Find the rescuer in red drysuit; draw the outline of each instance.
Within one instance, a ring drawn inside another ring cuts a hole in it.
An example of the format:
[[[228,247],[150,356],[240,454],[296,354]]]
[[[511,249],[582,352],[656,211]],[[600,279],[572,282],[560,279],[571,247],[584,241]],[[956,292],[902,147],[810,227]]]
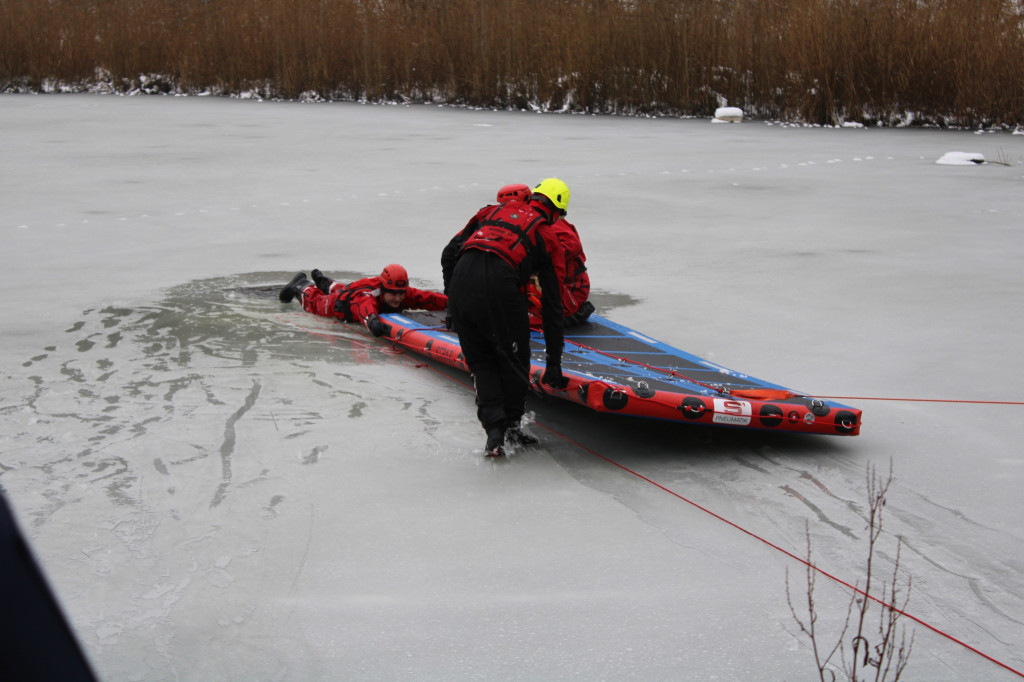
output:
[[[503,443],[532,444],[538,440],[520,430],[530,380],[530,331],[526,287],[532,275],[537,275],[541,285],[541,313],[547,356],[546,368],[540,382],[560,390],[568,384],[561,371],[563,344],[563,312],[558,283],[563,279],[564,254],[551,224],[566,212],[570,191],[563,181],[552,177],[541,182],[527,201],[513,200],[481,208],[443,250],[441,263],[452,328],[458,335],[464,357],[474,379],[478,418],[487,435],[485,454],[492,457],[504,454]]]
[[[563,217],[559,217],[553,225],[554,231],[564,251],[564,277],[561,282],[561,295],[565,327],[583,324],[596,309],[589,301],[590,281],[585,262],[586,258],[577,229]],[[536,279],[532,278],[527,288],[529,303],[530,326],[536,328],[541,326],[541,294]],[[531,194],[531,189],[526,184],[511,184],[501,188],[497,195],[498,204],[513,200],[526,201]]]
[[[409,287],[407,271],[402,265],[390,264],[383,269],[380,276],[361,279],[347,284],[333,280],[317,269],[311,271],[312,281],[303,273],[299,273],[280,291],[279,298],[282,302],[289,302],[298,297],[305,311],[324,317],[335,317],[346,322],[356,322],[364,324],[376,338],[389,332],[389,326],[379,318],[378,313],[392,313],[407,309],[445,310],[448,302],[444,294]]]

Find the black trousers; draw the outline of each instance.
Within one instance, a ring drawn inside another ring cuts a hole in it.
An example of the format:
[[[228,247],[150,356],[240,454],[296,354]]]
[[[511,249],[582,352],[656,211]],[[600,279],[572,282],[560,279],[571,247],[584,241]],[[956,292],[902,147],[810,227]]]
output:
[[[465,359],[474,379],[478,418],[484,429],[517,425],[524,413],[529,386],[530,335],[527,301],[513,268],[499,256],[472,248],[461,255],[454,269],[448,289],[449,303],[454,329],[458,334]]]

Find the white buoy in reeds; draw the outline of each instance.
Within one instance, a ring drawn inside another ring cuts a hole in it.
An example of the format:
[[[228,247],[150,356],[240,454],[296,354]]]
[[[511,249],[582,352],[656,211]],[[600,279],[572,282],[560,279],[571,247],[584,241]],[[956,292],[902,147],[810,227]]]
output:
[[[720,107],[716,109],[713,122],[722,122],[737,123],[742,121],[743,117],[743,113],[741,109],[737,107]]]

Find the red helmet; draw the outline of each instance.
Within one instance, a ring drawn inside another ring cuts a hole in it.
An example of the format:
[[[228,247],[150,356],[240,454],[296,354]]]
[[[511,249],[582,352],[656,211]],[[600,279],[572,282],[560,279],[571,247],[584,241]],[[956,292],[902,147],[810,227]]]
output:
[[[408,287],[408,275],[406,269],[402,266],[398,264],[388,264],[382,271],[380,276],[382,289],[393,291],[406,291]]]
[[[519,201],[524,201],[528,200],[532,192],[529,186],[524,184],[512,184],[502,187],[497,194],[497,199],[498,203],[503,203],[514,200]]]

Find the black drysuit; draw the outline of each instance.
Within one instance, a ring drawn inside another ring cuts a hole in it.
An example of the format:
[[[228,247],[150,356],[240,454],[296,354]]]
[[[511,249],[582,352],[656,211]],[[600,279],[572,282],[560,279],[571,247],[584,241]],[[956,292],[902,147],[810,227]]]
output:
[[[478,248],[464,248],[467,239],[478,227],[477,220],[490,206],[478,213],[444,250],[442,264],[453,329],[458,333],[465,359],[474,378],[477,400],[477,416],[486,432],[496,428],[518,427],[525,410],[525,401],[529,390],[530,330],[525,286],[532,274],[537,274],[541,284],[543,318],[548,368],[557,367],[559,379],[563,339],[562,319],[563,315],[559,285],[549,248],[561,248],[548,221],[541,222],[531,231],[529,249],[517,268],[499,253]],[[549,219],[551,210],[537,202],[528,205]]]

